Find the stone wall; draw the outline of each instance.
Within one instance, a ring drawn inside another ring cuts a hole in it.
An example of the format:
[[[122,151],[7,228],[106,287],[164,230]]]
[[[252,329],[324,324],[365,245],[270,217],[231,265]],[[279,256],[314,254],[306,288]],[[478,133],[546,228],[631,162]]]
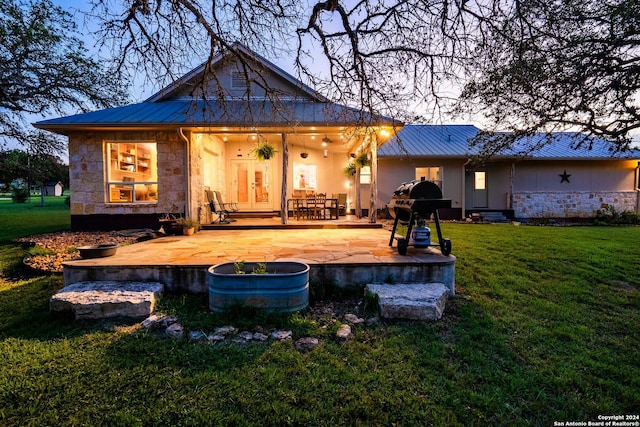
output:
[[[513,207],[516,218],[594,218],[597,211],[611,205],[618,211],[631,211],[635,212],[638,198],[638,193],[634,191],[619,191],[617,192],[524,192],[514,193],[513,202]]]
[[[186,184],[186,172],[184,143],[175,132],[96,132],[73,134],[69,136],[69,158],[71,201],[71,215],[108,215],[141,214],[184,213],[186,204],[185,190]],[[153,203],[107,203],[104,142],[126,142],[128,141],[148,141],[157,143],[158,191],[158,201]]]

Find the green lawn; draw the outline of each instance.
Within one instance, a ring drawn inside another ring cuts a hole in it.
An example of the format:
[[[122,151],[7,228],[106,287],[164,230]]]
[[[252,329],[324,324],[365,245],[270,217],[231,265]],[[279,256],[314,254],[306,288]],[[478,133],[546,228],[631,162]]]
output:
[[[69,208],[65,203],[65,197],[46,196],[44,206],[42,206],[40,196],[32,196],[29,202],[14,204],[10,199],[6,200],[11,195],[6,195],[0,198],[0,242],[8,241],[15,238],[35,234],[70,229],[70,215]]]
[[[457,296],[448,302],[444,318],[437,323],[396,322],[354,327],[354,338],[344,343],[333,338],[338,324],[323,330],[304,313],[283,317],[261,317],[239,320],[208,312],[206,296],[164,298],[161,311],[177,315],[187,330],[210,330],[222,325],[280,327],[294,330],[294,339],[308,334],[319,338],[322,344],[309,353],[298,353],[291,342],[241,345],[233,344],[214,345],[171,341],[126,325],[77,322],[50,317],[47,298],[63,283],[58,275],[11,280],[13,268],[22,255],[22,248],[5,242],[0,248],[5,278],[0,278],[0,425],[200,426],[205,425],[348,425],[377,426],[458,425],[551,426],[555,422],[597,420],[598,415],[638,414],[640,406],[640,309],[640,227],[552,227],[444,224],[442,233],[451,238],[456,262]]]

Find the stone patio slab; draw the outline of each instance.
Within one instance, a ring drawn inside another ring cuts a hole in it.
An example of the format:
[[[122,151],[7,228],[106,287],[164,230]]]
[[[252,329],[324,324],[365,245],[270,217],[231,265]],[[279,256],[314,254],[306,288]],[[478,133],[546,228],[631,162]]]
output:
[[[366,285],[366,290],[370,293],[377,295],[381,317],[395,319],[422,320],[438,320],[442,317],[447,299],[449,294],[449,289],[443,283],[431,283],[417,284],[370,284]]]
[[[102,281],[94,282],[86,281],[71,284],[63,288],[50,298],[50,311],[55,312],[73,312],[76,319],[100,319],[116,317],[147,317],[153,312],[156,302],[162,294],[164,289],[163,284],[155,282],[128,282]]]

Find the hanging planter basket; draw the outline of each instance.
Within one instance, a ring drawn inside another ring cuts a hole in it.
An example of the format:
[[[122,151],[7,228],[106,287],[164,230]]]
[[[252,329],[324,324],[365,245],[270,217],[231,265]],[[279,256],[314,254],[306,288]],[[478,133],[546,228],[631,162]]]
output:
[[[356,172],[356,165],[353,163],[350,162],[344,167],[343,172],[347,177],[351,177],[355,176]]]
[[[356,156],[354,162],[356,167],[361,168],[365,166],[369,166],[370,165],[370,161],[367,153],[363,151]]]
[[[271,159],[277,152],[273,146],[266,140],[262,142],[259,142],[253,152],[255,156],[258,160],[265,161]]]

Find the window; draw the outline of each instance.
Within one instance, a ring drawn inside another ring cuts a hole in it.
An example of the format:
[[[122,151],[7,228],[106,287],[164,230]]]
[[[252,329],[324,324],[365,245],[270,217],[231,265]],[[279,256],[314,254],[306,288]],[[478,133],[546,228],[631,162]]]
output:
[[[149,142],[138,142],[116,143],[106,143],[107,175],[107,201],[111,203],[142,203],[157,202],[158,198],[157,183],[157,144]]]
[[[360,184],[370,184],[371,182],[371,167],[369,166],[363,166],[360,170]]]
[[[484,171],[475,171],[474,174],[474,189],[477,190],[485,190],[486,188],[486,172]]]
[[[431,181],[438,185],[442,191],[442,167],[438,166],[429,166],[427,167],[416,167],[416,180],[421,180]]]
[[[293,176],[294,180],[293,187],[294,190],[316,190],[317,186],[317,165],[311,164],[293,163]]]

